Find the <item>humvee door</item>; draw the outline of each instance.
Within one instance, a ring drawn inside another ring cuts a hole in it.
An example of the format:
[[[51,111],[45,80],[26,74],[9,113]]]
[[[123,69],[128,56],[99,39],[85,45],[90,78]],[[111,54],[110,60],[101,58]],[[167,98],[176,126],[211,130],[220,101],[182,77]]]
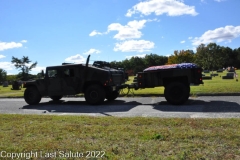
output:
[[[66,95],[73,95],[78,93],[80,88],[79,89],[81,82],[81,81],[77,75],[77,68],[75,67],[65,67],[67,68],[63,68],[63,74],[64,72],[62,79],[62,85],[63,93]]]
[[[47,71],[46,80],[46,84],[48,92],[48,95],[51,96],[58,95],[62,95],[61,76],[61,70],[58,68],[49,68]]]

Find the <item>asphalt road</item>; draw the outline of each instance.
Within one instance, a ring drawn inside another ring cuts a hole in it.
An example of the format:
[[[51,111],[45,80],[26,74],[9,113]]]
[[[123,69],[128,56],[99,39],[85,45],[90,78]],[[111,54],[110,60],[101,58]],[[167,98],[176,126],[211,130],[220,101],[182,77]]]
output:
[[[130,117],[138,116],[143,117],[161,117],[196,118],[240,118],[240,96],[202,96],[200,97],[190,98],[186,104],[178,106],[171,105],[167,103],[164,97],[146,97],[124,98],[118,98],[114,101],[110,102],[106,101],[102,105],[94,106],[89,105],[86,103],[84,98],[64,98],[58,102],[54,102],[47,98],[43,98],[39,105],[29,105],[25,102],[23,98],[0,98],[0,114],[41,114],[46,115],[50,114],[57,115],[79,115],[102,116],[107,116]]]

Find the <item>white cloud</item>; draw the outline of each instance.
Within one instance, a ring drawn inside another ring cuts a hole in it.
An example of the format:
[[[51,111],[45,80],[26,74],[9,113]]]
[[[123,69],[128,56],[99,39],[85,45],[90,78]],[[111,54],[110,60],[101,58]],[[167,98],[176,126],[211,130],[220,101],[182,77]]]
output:
[[[7,56],[1,55],[0,54],[0,59],[3,58],[5,58]]]
[[[108,32],[113,31],[118,31],[118,32],[114,37],[115,39],[120,40],[132,39],[139,38],[143,35],[142,34],[139,30],[143,28],[145,23],[148,21],[146,20],[141,20],[139,21],[136,20],[128,22],[128,24],[124,26],[118,23],[113,23],[108,26]]]
[[[126,41],[118,43],[115,44],[114,51],[129,52],[139,52],[150,51],[150,49],[154,48],[154,43],[150,41],[142,40],[129,40],[127,41]]]
[[[18,48],[23,46],[22,43],[10,42],[0,42],[0,51],[1,51],[14,48]]]
[[[119,32],[114,36],[114,39],[121,40],[132,39],[141,38],[142,34],[143,35],[141,31],[138,31],[144,27],[146,22],[152,22],[154,21],[159,22],[159,20],[155,18],[155,19],[142,20],[138,21],[136,20],[130,21],[126,24],[128,25],[122,25],[119,23],[113,23],[109,25],[107,31],[105,32],[98,32],[95,30],[90,33],[89,36],[101,35],[108,34],[110,32],[115,31]]]
[[[10,62],[0,62],[0,68],[6,70],[6,71],[11,70],[15,69],[14,68],[14,65]]]
[[[65,59],[66,62],[77,63],[85,63],[86,59],[82,56],[79,54],[75,54],[77,55],[71,56]]]
[[[132,57],[136,57],[143,58],[147,55],[146,54],[142,54],[140,55],[136,55],[130,56],[126,56],[127,59],[131,59]]]
[[[213,1],[220,2],[226,1],[224,0],[215,0]]]
[[[27,40],[22,40],[21,43],[27,43]]]
[[[185,43],[184,39],[183,41],[179,42],[183,44],[184,43]]]
[[[90,36],[101,35],[105,33],[98,32],[95,30],[93,31],[88,35]]]
[[[235,26],[237,27],[231,26],[227,26],[219,28],[218,28],[214,30],[209,30],[204,33],[201,37],[196,37],[193,39],[192,40],[192,44],[195,45],[205,44],[213,42],[222,42],[224,41],[231,42],[231,40],[240,36],[240,26]]]
[[[97,54],[101,53],[102,52],[96,49],[90,49],[90,50],[82,54],[87,55],[96,53]]]
[[[182,0],[147,0],[143,2],[140,2],[134,6],[130,9],[128,11],[126,15],[127,17],[131,17],[134,14],[140,13],[144,15],[151,15],[149,14],[154,13],[157,15],[161,15],[166,13],[167,15],[172,16],[178,16],[188,14],[194,16],[195,16],[198,14],[195,10],[195,7],[193,6],[189,6],[185,4],[184,4]]]
[[[46,67],[43,67],[37,66],[30,71],[34,72],[36,74],[41,72],[42,70],[45,71]]]
[[[194,37],[188,37],[189,41],[190,40]]]

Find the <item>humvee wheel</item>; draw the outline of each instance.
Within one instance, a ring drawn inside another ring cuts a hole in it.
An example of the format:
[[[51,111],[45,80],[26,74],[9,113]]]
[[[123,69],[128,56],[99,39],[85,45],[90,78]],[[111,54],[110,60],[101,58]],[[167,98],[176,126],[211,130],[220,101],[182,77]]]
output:
[[[116,99],[119,95],[119,92],[121,91],[115,91],[111,92],[108,92],[106,96],[106,98],[108,101],[112,101]]]
[[[58,101],[63,97],[61,96],[50,96],[50,98],[54,101]]]
[[[86,90],[84,96],[85,96],[85,100],[90,104],[94,105],[103,103],[105,98],[106,93],[105,92],[104,88],[99,85],[95,84],[94,85],[90,85]]]
[[[179,105],[184,103],[188,100],[189,96],[189,92],[190,90],[189,86],[184,85],[183,83],[178,82],[174,82],[169,84],[165,87],[164,93],[165,99],[171,104],[175,105]]]
[[[30,87],[26,88],[26,89],[24,93],[24,98],[27,104],[28,103],[30,105],[34,105],[39,103],[41,99],[41,96],[39,92],[36,87]]]

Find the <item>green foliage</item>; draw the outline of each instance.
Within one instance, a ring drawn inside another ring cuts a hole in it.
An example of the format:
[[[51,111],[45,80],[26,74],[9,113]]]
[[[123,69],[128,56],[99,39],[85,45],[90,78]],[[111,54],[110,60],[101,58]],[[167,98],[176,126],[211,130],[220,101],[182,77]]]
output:
[[[181,51],[175,50],[173,54],[174,55],[169,56],[169,57],[157,55],[158,54],[149,54],[142,58],[138,57],[133,57],[120,62],[114,61],[110,63],[112,67],[119,68],[123,68],[126,70],[133,70],[134,74],[138,72],[142,72],[145,68],[152,66],[156,66],[168,64],[189,63],[195,63],[199,65],[201,67],[205,69],[214,70],[219,69],[224,67],[225,68],[229,66],[233,66],[236,68],[240,68],[240,47],[236,49],[232,50],[231,48],[217,45],[216,43],[209,43],[208,45],[202,44],[197,47],[197,52],[195,53],[191,50],[179,50]]]
[[[172,64],[185,63],[189,63],[194,62],[195,57],[194,56],[194,52],[191,50],[183,50],[179,51],[174,51],[174,55],[169,56],[168,59],[168,64]]]
[[[12,57],[12,61],[11,61],[14,65],[17,68],[15,69],[20,69],[21,71],[19,75],[18,74],[18,78],[24,81],[30,79],[29,74],[29,73],[32,69],[36,67],[37,63],[37,62],[34,63],[29,66],[27,65],[31,62],[27,56],[25,57],[24,55],[22,59],[19,59],[13,56]]]
[[[112,67],[117,68],[124,68],[126,70],[133,70],[134,74],[138,73],[136,72],[141,72],[146,68],[151,66],[162,65],[166,64],[168,60],[168,57],[164,56],[160,56],[156,54],[152,54],[152,53],[148,55],[147,55],[143,58],[135,56],[136,57],[131,57],[130,59],[126,59],[120,62],[115,61],[111,62],[110,63]]]
[[[6,81],[7,76],[7,72],[4,70],[0,68],[0,82],[2,82]]]
[[[205,69],[211,70],[215,70],[221,68],[229,66],[239,67],[240,63],[240,61],[237,60],[238,52],[234,53],[231,48],[227,47],[220,46],[215,43],[211,43],[206,46],[207,45],[202,44],[197,47],[197,51],[195,59],[195,63],[197,63],[197,64]],[[240,51],[239,54],[240,56]]]

